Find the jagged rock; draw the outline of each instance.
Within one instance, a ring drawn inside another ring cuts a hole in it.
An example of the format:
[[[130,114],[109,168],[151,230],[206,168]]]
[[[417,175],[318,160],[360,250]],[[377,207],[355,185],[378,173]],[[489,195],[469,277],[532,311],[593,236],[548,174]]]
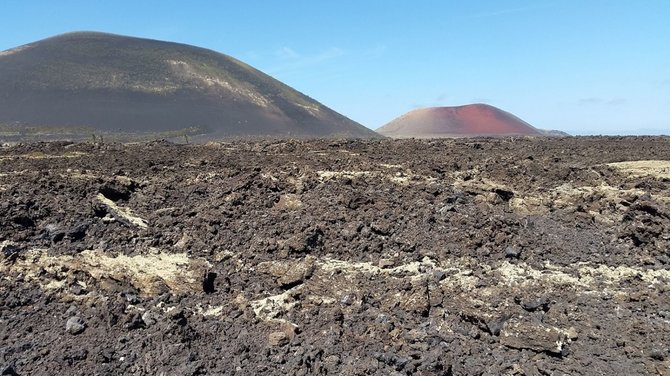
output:
[[[287,287],[291,287],[301,283],[313,274],[315,267],[314,263],[316,258],[309,256],[296,261],[285,263],[274,263],[264,264],[258,268],[261,271],[267,272],[277,278],[277,282],[280,286]]]
[[[563,331],[557,328],[541,324],[515,320],[509,320],[501,330],[499,339],[501,344],[512,348],[521,349],[526,349],[538,352],[544,352],[561,356],[565,349],[567,342],[567,336]]]
[[[84,321],[81,317],[77,316],[72,316],[74,317],[69,318],[66,323],[66,332],[67,332],[73,335],[77,335],[81,333],[86,329],[86,325]]]
[[[276,347],[280,347],[285,345],[289,343],[289,336],[283,331],[276,331],[278,332],[273,332],[269,334],[268,338],[268,342],[271,346]]]

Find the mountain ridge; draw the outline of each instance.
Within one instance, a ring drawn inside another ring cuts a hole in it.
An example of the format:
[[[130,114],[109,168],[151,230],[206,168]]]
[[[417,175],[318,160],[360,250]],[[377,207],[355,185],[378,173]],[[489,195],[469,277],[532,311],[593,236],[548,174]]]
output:
[[[536,128],[513,114],[487,104],[478,103],[466,105],[420,108],[408,112],[398,117],[376,130],[380,134],[390,137],[401,138],[413,137],[420,138],[496,136],[512,136],[516,135],[529,136],[553,135],[553,131],[546,131]]]
[[[212,50],[180,43],[95,32],[73,32],[58,35],[0,52],[0,123],[61,127],[91,127],[99,131],[141,132],[165,132],[196,128],[212,137],[275,136],[306,137],[379,137],[374,132],[332,110],[315,100],[239,60]]]

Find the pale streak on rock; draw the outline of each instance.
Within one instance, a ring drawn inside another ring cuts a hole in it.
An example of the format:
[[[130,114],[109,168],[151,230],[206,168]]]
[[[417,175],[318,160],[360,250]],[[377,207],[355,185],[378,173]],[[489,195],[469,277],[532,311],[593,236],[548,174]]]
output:
[[[86,250],[74,256],[65,255],[59,256],[49,256],[47,249],[34,249],[27,252],[24,258],[11,265],[12,270],[19,270],[25,273],[27,280],[40,280],[39,274],[41,268],[53,274],[58,275],[64,267],[69,270],[83,270],[98,280],[109,277],[121,280],[128,279],[132,285],[139,289],[145,295],[150,295],[157,292],[157,284],[160,280],[172,290],[185,292],[201,290],[200,277],[203,271],[211,266],[206,260],[190,257],[184,253],[167,253],[157,252],[132,256],[120,255],[112,257],[99,250]],[[64,287],[64,283],[56,280],[52,280],[43,282],[42,289],[58,289]],[[0,271],[11,268],[0,264]]]
[[[147,228],[148,226],[147,221],[139,217],[135,216],[129,208],[124,208],[119,206],[113,201],[104,196],[102,193],[97,195],[98,202],[99,201],[113,211],[117,215],[123,218],[132,224],[141,228]]]
[[[636,161],[631,161],[612,163],[606,165],[620,170],[629,174],[633,177],[640,177],[651,176],[660,179],[670,179],[670,161],[666,160],[640,160]]]
[[[289,311],[297,304],[298,300],[294,299],[295,294],[296,294],[302,290],[303,285],[299,285],[288,290],[281,294],[275,295],[249,302],[257,317],[266,320],[270,320],[275,319],[283,312]]]

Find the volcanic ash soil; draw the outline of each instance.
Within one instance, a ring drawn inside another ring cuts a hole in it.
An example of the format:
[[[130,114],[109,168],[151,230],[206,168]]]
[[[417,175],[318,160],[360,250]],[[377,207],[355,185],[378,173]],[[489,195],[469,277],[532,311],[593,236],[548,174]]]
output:
[[[4,375],[73,374],[130,375],[271,374],[391,375],[510,374],[546,375],[569,374],[670,374],[670,138],[606,138],[505,139],[243,142],[178,145],[159,142],[133,145],[49,143],[0,147],[0,372]]]

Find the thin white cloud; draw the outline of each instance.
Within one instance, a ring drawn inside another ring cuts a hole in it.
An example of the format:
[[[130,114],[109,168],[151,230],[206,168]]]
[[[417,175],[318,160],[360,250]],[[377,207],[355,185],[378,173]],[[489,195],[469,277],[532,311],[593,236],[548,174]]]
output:
[[[295,60],[300,58],[300,54],[299,54],[295,51],[289,47],[286,47],[286,46],[279,49],[275,52],[275,56],[281,60]]]
[[[347,75],[346,70],[364,62],[372,61],[383,58],[389,50],[386,44],[381,43],[364,49],[356,50],[350,50],[335,46],[330,47],[313,52],[306,52],[286,46],[273,50],[266,54],[255,54],[256,57],[265,56],[267,62],[262,69],[267,74],[283,79],[288,79],[288,76],[296,76],[299,72],[302,77],[316,74],[307,70],[314,71],[314,67],[325,65],[337,60],[341,63],[336,67],[332,66],[319,71],[318,76],[321,80],[327,79],[331,81]]]
[[[346,55],[348,54],[348,52],[338,47],[331,47],[314,54],[304,54],[296,51],[289,47],[283,47],[275,52],[275,57],[280,61],[277,65],[267,70],[271,74],[284,74],[304,69],[328,62]]]
[[[661,79],[657,80],[652,83],[655,87],[661,88],[670,87],[670,78],[665,78],[667,79]]]
[[[598,105],[622,105],[628,102],[625,98],[611,98],[589,97],[584,97],[586,98],[581,98],[577,100],[577,104],[581,106]]]
[[[606,101],[605,104],[610,105],[621,105],[626,103],[627,101],[626,99],[622,98],[613,98]]]
[[[448,99],[449,96],[445,93],[441,93],[435,98],[435,102],[437,103],[441,103]]]
[[[313,61],[317,63],[323,61],[330,60],[347,54],[348,53],[344,50],[336,47],[332,47],[316,55]]]
[[[580,105],[587,105],[598,104],[602,103],[602,99],[600,98],[592,97],[588,97],[586,98],[582,98],[578,99],[577,103]]]
[[[388,48],[388,46],[384,44],[380,44],[366,51],[362,54],[364,57],[373,58],[379,58],[383,56],[387,52]]]
[[[526,12],[532,10],[541,9],[549,7],[548,3],[543,5],[533,5],[517,7],[508,8],[493,10],[474,14],[470,17],[475,18],[484,18],[501,16],[516,13]]]
[[[257,52],[253,50],[248,50],[250,51],[245,51],[240,54],[239,56],[242,61],[253,60],[255,60],[261,57]]]

